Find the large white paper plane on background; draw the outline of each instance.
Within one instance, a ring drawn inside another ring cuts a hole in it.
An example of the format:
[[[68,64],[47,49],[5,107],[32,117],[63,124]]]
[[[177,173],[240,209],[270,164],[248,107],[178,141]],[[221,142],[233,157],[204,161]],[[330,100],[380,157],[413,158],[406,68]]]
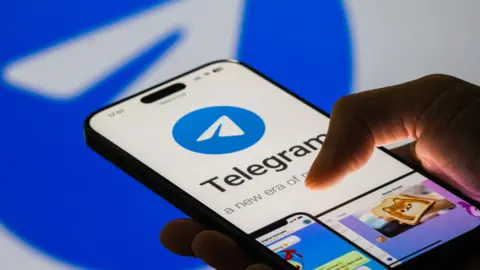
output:
[[[140,74],[131,85],[126,85],[125,90],[121,97],[128,95],[174,76],[189,69],[216,59],[235,57],[243,13],[243,0],[187,0],[163,3],[147,10],[124,18],[106,25],[102,25],[83,34],[69,38],[59,43],[12,62],[3,70],[3,77],[6,82],[21,89],[56,99],[70,99],[80,95],[141,55],[180,28],[184,35],[178,43],[144,72]]]

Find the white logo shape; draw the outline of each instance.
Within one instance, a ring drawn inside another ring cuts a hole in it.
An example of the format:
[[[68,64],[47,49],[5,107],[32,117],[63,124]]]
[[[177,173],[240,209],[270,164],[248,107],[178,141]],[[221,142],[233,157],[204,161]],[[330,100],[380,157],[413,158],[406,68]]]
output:
[[[130,85],[125,85],[125,90],[119,98],[129,95],[207,62],[220,59],[235,57],[242,17],[244,0],[189,0],[187,1],[170,1],[94,29],[78,36],[73,37],[17,60],[7,65],[2,74],[5,81],[21,89],[52,98],[68,100],[79,96],[150,49],[171,34],[179,30],[182,34],[181,40],[157,60]]]
[[[208,140],[212,138],[214,136],[218,129],[219,129],[218,136],[221,137],[227,137],[240,136],[244,135],[244,131],[228,117],[226,116],[222,116],[214,122],[202,135],[197,138],[197,142]]]

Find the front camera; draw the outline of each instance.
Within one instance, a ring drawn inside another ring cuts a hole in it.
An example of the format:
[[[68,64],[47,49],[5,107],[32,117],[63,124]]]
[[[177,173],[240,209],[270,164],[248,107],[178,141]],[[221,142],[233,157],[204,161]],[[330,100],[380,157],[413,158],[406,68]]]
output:
[[[186,85],[182,83],[177,83],[157,91],[149,95],[145,96],[141,98],[141,102],[144,103],[149,104],[154,102],[160,99],[186,88]]]
[[[309,219],[305,219],[307,220],[303,220],[303,222],[306,226],[307,225],[311,223],[313,222]]]

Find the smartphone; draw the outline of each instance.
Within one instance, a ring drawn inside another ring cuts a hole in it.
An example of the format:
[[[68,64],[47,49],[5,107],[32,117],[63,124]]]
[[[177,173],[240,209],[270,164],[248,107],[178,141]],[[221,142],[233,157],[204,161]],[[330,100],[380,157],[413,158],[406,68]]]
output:
[[[477,202],[466,197],[451,187],[424,172],[409,166],[383,148],[376,148],[367,164],[331,188],[320,191],[310,191],[303,185],[306,175],[326,136],[329,120],[329,115],[247,65],[233,61],[222,60],[207,64],[94,112],[84,121],[86,143],[95,151],[196,220],[233,238],[254,258],[277,269],[288,269],[293,267],[270,249],[272,242],[263,242],[258,230],[277,226],[279,221],[298,212],[316,223],[302,229],[306,232],[297,245],[307,244],[317,251],[317,261],[309,256],[314,270],[329,263],[323,260],[322,252],[332,252],[333,262],[345,261],[345,250],[350,248],[358,260],[372,262],[372,267],[360,264],[358,269],[429,267],[426,269],[453,264],[457,270],[462,261],[477,250],[480,220]],[[307,238],[311,236],[320,239],[317,247]],[[325,269],[342,269],[332,264]],[[309,83],[317,83],[313,77]]]

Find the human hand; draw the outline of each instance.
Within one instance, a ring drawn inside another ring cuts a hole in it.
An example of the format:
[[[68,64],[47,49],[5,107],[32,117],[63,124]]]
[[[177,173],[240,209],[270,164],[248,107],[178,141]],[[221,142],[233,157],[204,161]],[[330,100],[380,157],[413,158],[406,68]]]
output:
[[[394,151],[412,165],[422,168],[454,186],[468,196],[476,200],[480,200],[480,142],[480,123],[477,119],[480,112],[480,87],[450,76],[442,75],[431,75],[420,79],[403,84],[347,96],[339,100],[334,106],[327,136],[320,152],[312,166],[306,182],[307,186],[312,189],[321,189],[334,185],[347,174],[363,166],[372,154],[374,147],[402,140],[410,137],[416,141]]]
[[[414,166],[422,168],[441,179],[448,182],[473,199],[480,200],[480,143],[476,142],[480,135],[480,121],[476,120],[480,112],[480,87],[450,76],[440,75],[431,75],[420,79],[403,84],[346,96],[337,102],[333,109],[327,137],[307,177],[306,185],[312,189],[324,189],[336,184],[347,174],[356,170],[366,163],[373,151],[374,147],[402,140],[408,137],[413,138],[414,142],[392,151]],[[252,261],[245,255],[234,241],[221,233],[204,228],[193,220],[181,219],[168,223],[161,232],[160,239],[163,245],[171,251],[177,254],[199,258],[216,269],[270,269],[262,265],[251,265]],[[472,269],[478,269],[478,264],[474,263]]]

